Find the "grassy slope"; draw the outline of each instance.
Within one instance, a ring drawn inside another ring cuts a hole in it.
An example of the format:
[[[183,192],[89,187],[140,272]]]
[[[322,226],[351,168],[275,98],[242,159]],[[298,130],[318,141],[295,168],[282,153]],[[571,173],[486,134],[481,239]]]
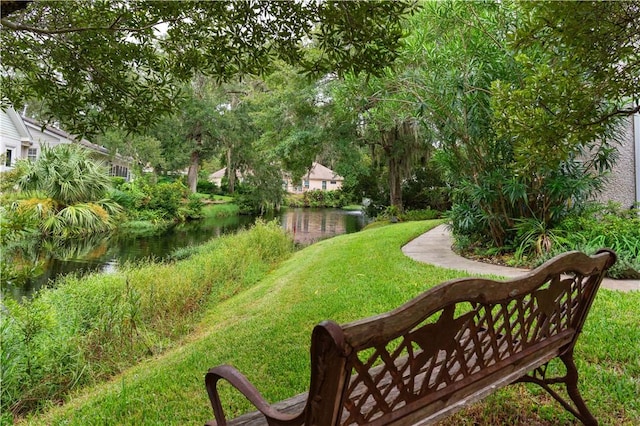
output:
[[[210,309],[200,327],[182,347],[163,356],[135,367],[115,380],[76,397],[63,407],[57,407],[30,422],[34,424],[201,424],[212,417],[203,383],[203,375],[209,367],[222,363],[233,364],[246,374],[269,400],[279,400],[306,390],[309,376],[308,347],[312,327],[321,320],[329,318],[342,323],[392,309],[429,287],[460,275],[456,272],[417,263],[405,257],[399,249],[404,243],[438,223],[433,221],[401,224],[368,230],[323,241],[300,251],[256,286]],[[638,359],[640,336],[637,325],[640,302],[640,293],[625,294],[601,290],[577,350],[585,398],[603,424],[640,424],[640,407],[636,398],[640,388],[640,367]],[[453,424],[480,422],[484,424],[512,423],[564,424],[574,421],[560,406],[539,392],[534,395],[517,386],[504,391],[452,420]],[[222,397],[232,414],[238,414],[251,408],[237,394],[229,392]]]

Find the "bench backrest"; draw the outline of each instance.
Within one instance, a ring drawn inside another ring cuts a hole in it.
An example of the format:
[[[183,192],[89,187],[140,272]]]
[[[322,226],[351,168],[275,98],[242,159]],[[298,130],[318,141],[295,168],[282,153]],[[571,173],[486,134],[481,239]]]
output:
[[[329,321],[321,323],[314,329],[311,348],[311,385],[305,413],[305,424],[384,424],[398,420],[400,424],[414,424],[413,416],[433,413],[443,405],[454,404],[472,397],[493,383],[504,386],[562,353],[572,350],[605,272],[615,261],[615,254],[606,249],[591,257],[578,252],[565,253],[554,258],[522,277],[504,282],[475,278],[468,278],[450,281],[429,290],[393,311],[341,326]]]

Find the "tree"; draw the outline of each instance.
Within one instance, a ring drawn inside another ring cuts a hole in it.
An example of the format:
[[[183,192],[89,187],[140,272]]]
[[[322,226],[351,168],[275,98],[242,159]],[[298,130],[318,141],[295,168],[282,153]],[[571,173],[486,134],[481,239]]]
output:
[[[337,1],[305,2],[232,1],[200,2],[113,1],[83,2],[40,1],[16,5],[13,1],[3,0],[0,39],[2,50],[0,83],[3,87],[2,108],[10,105],[19,108],[31,98],[43,100],[48,117],[58,119],[69,131],[82,135],[97,133],[116,122],[128,131],[137,131],[158,121],[163,114],[176,110],[180,92],[178,83],[189,81],[197,71],[222,80],[267,71],[275,58],[304,66],[308,73],[321,75],[329,71],[375,73],[395,58],[402,35],[401,23],[404,15],[412,9],[412,3],[407,1],[381,2],[343,2]],[[308,40],[312,42],[321,53],[312,58],[304,56]]]
[[[256,91],[247,99],[251,104],[252,111],[251,115],[260,133],[260,137],[257,143],[262,151],[270,153],[271,161],[277,163],[280,170],[290,173],[295,180],[300,180],[309,170],[313,162],[328,143],[323,120],[324,104],[320,101],[321,91],[318,81],[308,79],[301,75],[298,69],[279,62],[275,70],[264,78],[262,90]]]
[[[202,75],[198,75],[183,89],[185,96],[180,104],[180,112],[176,113],[159,123],[154,129],[155,137],[161,141],[164,158],[170,170],[181,170],[188,166],[187,180],[189,189],[194,193],[196,193],[198,173],[201,161],[210,158],[218,152],[219,146],[219,112],[220,102],[214,93],[217,87],[216,83]]]
[[[218,107],[218,130],[220,163],[226,164],[227,189],[230,194],[235,194],[238,172],[245,176],[257,173],[258,168],[254,160],[259,157],[254,154],[259,136],[252,114],[254,107],[251,100],[256,94],[262,91],[260,78],[248,78],[241,81],[232,82],[219,86],[217,91]]]
[[[432,141],[430,131],[421,124],[421,98],[425,97],[419,93],[421,84],[415,81],[423,66],[419,58],[424,55],[421,45],[415,52],[410,49],[411,39],[416,37],[413,31],[425,24],[419,11],[413,18],[413,25],[406,29],[409,35],[399,58],[392,67],[387,67],[377,76],[366,76],[348,75],[338,84],[332,95],[343,115],[348,116],[355,127],[359,143],[369,148],[374,167],[379,164],[387,178],[387,186],[389,194],[389,204],[401,213],[403,209],[402,186],[403,181],[412,175],[414,166],[418,163],[425,163],[431,152]]]
[[[513,137],[518,161],[523,170],[551,164],[557,164],[570,158],[578,150],[600,151],[600,164],[605,167],[609,160],[601,155],[609,150],[606,145],[611,142],[620,118],[640,111],[640,1],[605,2],[518,2],[518,28],[510,44],[524,72],[520,81],[495,81],[493,89],[497,131],[508,137]]]
[[[118,154],[122,156],[131,158],[136,175],[141,175],[145,167],[149,166],[157,170],[165,169],[165,161],[162,156],[161,143],[157,138],[149,134],[128,134],[118,128],[111,128],[95,138],[95,143],[102,146],[106,147],[112,155]]]

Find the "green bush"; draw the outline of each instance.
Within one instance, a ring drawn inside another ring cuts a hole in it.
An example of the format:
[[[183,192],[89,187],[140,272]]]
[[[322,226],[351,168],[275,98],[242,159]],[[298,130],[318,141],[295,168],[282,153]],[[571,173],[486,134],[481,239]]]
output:
[[[146,177],[121,185],[119,189],[112,191],[112,198],[126,209],[127,215],[134,220],[165,221],[183,220],[187,218],[195,218],[201,216],[202,203],[191,197],[188,188],[179,180],[168,180],[155,184],[148,182]],[[188,200],[185,205],[184,199]]]
[[[216,184],[205,179],[199,179],[197,183],[197,192],[211,195],[215,195],[219,193],[219,189]]]
[[[563,234],[566,241],[561,247],[572,249],[581,249],[591,252],[604,247],[614,250],[618,256],[618,261],[609,272],[610,276],[617,278],[640,278],[640,217],[637,209],[623,210],[616,206],[611,204],[607,206],[597,206],[581,215],[568,218],[559,225],[556,231]]]
[[[117,176],[113,176],[110,178],[112,183],[113,187],[118,189],[124,185],[127,181],[126,180],[124,177]]]
[[[501,247],[518,248],[522,243],[521,237],[529,233],[520,229],[520,224],[526,228],[531,228],[531,224],[540,223],[537,227],[546,231],[555,228],[566,218],[580,213],[587,201],[601,187],[603,180],[602,176],[592,174],[583,163],[575,159],[570,159],[556,169],[540,170],[534,180],[528,175],[519,175],[508,169],[507,163],[497,163],[483,171],[472,179],[464,179],[456,182],[456,187],[452,194],[453,204],[448,216],[454,238],[465,234],[472,243],[488,247]]]
[[[608,271],[608,275],[613,278],[640,278],[640,217],[637,209],[623,210],[616,206],[611,204],[607,206],[594,205],[582,214],[569,216],[556,227],[544,233],[551,242],[551,250],[543,252],[535,259],[534,263],[539,264],[556,254],[569,250],[581,250],[591,255],[601,248],[609,248],[617,252],[618,260],[614,266]]]
[[[174,218],[178,215],[178,210],[180,207],[183,199],[187,197],[189,193],[187,188],[180,180],[172,183],[161,183],[148,187],[147,191],[151,198],[146,206],[152,210],[156,210],[162,212],[167,219]]]
[[[198,194],[190,194],[187,198],[187,203],[181,209],[181,216],[187,219],[194,219],[201,218],[203,215],[202,211],[204,204],[201,198]]]
[[[148,201],[149,195],[140,188],[130,184],[126,184],[119,187],[122,189],[116,189],[111,192],[111,198],[129,212],[140,210]]]
[[[450,196],[450,189],[445,185],[441,169],[431,160],[427,165],[416,169],[410,177],[403,182],[402,187],[402,197],[405,210],[416,210],[429,209],[443,211],[447,210],[451,207]]]
[[[327,191],[319,190],[310,190],[303,193],[302,196],[291,196],[286,199],[288,207],[303,207],[326,208],[338,208],[350,204],[351,200],[348,194],[340,190]]]
[[[68,277],[61,280],[56,289],[44,289],[33,299],[19,304],[10,300],[3,301],[2,310],[0,361],[1,383],[0,410],[18,415],[37,409],[48,401],[57,401],[70,391],[84,385],[108,378],[142,359],[162,352],[190,331],[206,304],[217,303],[256,283],[278,262],[289,256],[294,244],[277,223],[259,222],[251,229],[232,236],[219,237],[195,250],[187,260],[164,264],[144,264],[126,267],[114,274],[97,274],[82,278]]]
[[[441,214],[439,211],[428,208],[427,209],[417,210],[409,210],[400,215],[400,220],[407,221],[430,220],[440,218]]]

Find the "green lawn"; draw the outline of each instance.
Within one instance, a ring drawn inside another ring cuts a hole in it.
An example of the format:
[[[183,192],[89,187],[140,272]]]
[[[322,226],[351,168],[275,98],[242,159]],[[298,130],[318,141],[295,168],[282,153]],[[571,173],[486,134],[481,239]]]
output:
[[[209,367],[223,363],[233,364],[246,374],[268,400],[279,400],[307,390],[309,376],[308,360],[310,335],[314,325],[326,318],[342,323],[390,310],[436,284],[462,275],[461,273],[414,262],[400,252],[401,245],[436,225],[441,221],[403,223],[371,229],[322,241],[298,252],[255,286],[210,308],[197,330],[185,339],[185,343],[177,349],[132,368],[109,383],[96,387],[76,396],[63,406],[53,408],[43,415],[27,420],[32,424],[60,424],[201,425],[212,416],[203,382],[204,375]],[[638,325],[640,309],[640,292],[624,293],[600,290],[576,351],[583,395],[601,424],[626,425],[640,424],[640,331]],[[502,391],[450,420],[448,424],[527,424],[554,425],[574,423],[573,417],[540,391],[528,392],[523,384]],[[235,393],[223,393],[224,405],[235,415],[249,410],[250,406]]]

